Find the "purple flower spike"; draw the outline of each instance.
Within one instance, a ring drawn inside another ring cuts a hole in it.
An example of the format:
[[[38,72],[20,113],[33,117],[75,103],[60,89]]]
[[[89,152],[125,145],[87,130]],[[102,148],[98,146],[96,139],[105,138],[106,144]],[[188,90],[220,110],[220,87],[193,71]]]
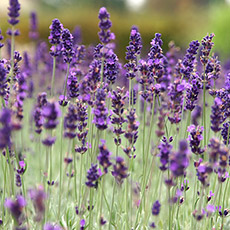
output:
[[[77,122],[78,120],[77,129],[77,137],[80,143],[81,144],[77,145],[76,144],[75,151],[81,154],[84,154],[87,150],[88,149],[87,136],[88,132],[87,127],[87,118],[88,120],[87,113],[87,106],[84,105],[82,101],[80,101],[76,103],[77,115]]]
[[[222,113],[222,109],[223,105],[222,104],[222,100],[220,98],[216,97],[214,101],[214,105],[210,108],[212,109],[211,112],[210,118],[211,122],[211,129],[216,133],[220,131],[221,130],[220,126],[224,120],[223,114]]]
[[[71,62],[74,55],[73,42],[73,37],[69,30],[68,29],[64,29],[62,32],[61,38],[62,40],[62,54],[64,58],[64,62],[66,63],[70,63]]]
[[[102,144],[102,145],[99,146],[100,154],[99,152],[98,158],[97,158],[100,164],[101,165],[102,165],[104,169],[104,173],[108,173],[108,168],[113,164],[110,161],[111,152],[108,151],[105,144],[105,140],[101,140]]]
[[[116,160],[116,164],[114,165],[113,166],[114,171],[112,171],[112,174],[115,178],[118,184],[120,185],[124,182],[122,181],[130,175],[127,174],[127,170],[128,168],[126,167],[124,159],[121,157],[117,157]]]
[[[191,79],[191,75],[194,69],[194,67],[196,63],[196,56],[198,51],[199,45],[200,45],[198,41],[196,40],[197,41],[193,41],[189,44],[189,48],[188,48],[185,56],[182,63],[182,69],[180,70],[183,75],[185,79]]]
[[[160,152],[159,155],[161,164],[163,165],[160,166],[160,170],[164,171],[168,169],[169,158],[171,153],[172,147],[172,145],[170,144],[173,140],[173,139],[171,136],[168,141],[165,135],[162,139],[161,143],[159,144],[158,148]]]
[[[108,110],[106,107],[105,102],[106,96],[107,96],[104,88],[99,88],[97,91],[96,95],[95,108],[93,109],[94,117],[93,121],[98,129],[101,130],[105,130],[108,126]]]
[[[63,228],[58,225],[55,225],[48,223],[46,225],[45,223],[44,230],[63,230]]]
[[[201,149],[199,145],[203,138],[202,134],[203,132],[203,127],[197,126],[197,127],[194,125],[190,125],[187,130],[190,134],[188,138],[189,139],[191,151],[195,154],[198,155],[202,154],[204,151],[204,149]]]
[[[65,128],[64,136],[70,139],[71,139],[75,138],[77,134],[75,130],[76,130],[77,126],[76,121],[77,123],[77,110],[76,106],[72,105],[74,104],[69,104],[71,105],[68,108],[68,112],[65,117],[64,120],[64,130]]]
[[[189,163],[188,152],[188,148],[187,141],[185,140],[181,140],[179,144],[179,148],[178,152],[172,154],[172,156],[170,160],[170,169],[173,175],[173,176],[177,177],[182,176],[185,174],[185,169],[188,167]]]
[[[20,8],[21,8],[19,3],[18,0],[10,0],[9,3],[8,11],[9,9],[8,16],[11,18],[7,21],[13,26],[15,25],[18,24],[19,20],[16,18],[18,18],[20,14],[19,13]]]
[[[38,29],[37,20],[37,16],[36,12],[31,12],[30,17],[30,30],[29,35],[30,39],[35,40],[37,40],[39,36]]]
[[[102,30],[99,32],[98,33],[100,41],[104,44],[108,44],[110,41],[115,39],[115,37],[114,33],[111,33],[110,28],[112,25],[112,24],[109,18],[110,18],[110,16],[105,7],[101,7],[103,8],[100,8],[98,18],[100,19],[99,26],[99,28]]]
[[[61,114],[59,106],[57,102],[48,102],[46,106],[43,107],[42,114],[46,120],[44,124],[44,127],[47,129],[55,129],[57,125],[60,122],[57,120],[59,116],[60,117]]]
[[[11,134],[12,130],[11,115],[11,110],[4,108],[0,113],[0,121],[2,125],[2,128],[0,130],[0,149],[1,149],[12,146],[11,145]]]
[[[134,146],[135,142],[136,143],[138,136],[138,132],[139,122],[137,120],[137,116],[135,110],[136,109],[131,109],[128,114],[127,117],[128,122],[127,129],[125,132],[125,137],[128,141],[128,146],[122,150],[130,157],[135,155],[134,154],[134,153],[136,149]]]
[[[127,72],[126,71],[126,76],[128,79],[132,79],[135,78],[137,70],[138,70],[137,65],[137,56],[140,54],[142,46],[141,36],[138,30],[139,29],[134,27],[131,29],[129,46],[127,46],[126,59],[126,60],[130,61],[124,66],[126,68]]]
[[[4,43],[1,43],[1,41],[5,38],[2,36],[2,32],[0,28],[0,49],[4,46]]]
[[[209,55],[214,44],[212,41],[213,37],[215,36],[214,33],[210,33],[212,34],[206,36],[203,38],[201,43],[202,43],[201,55],[200,60],[203,65],[206,65],[208,63]]]
[[[152,215],[156,215],[155,216],[159,215],[160,211],[160,209],[161,205],[159,201],[158,200],[153,204],[152,211]]]
[[[19,196],[17,196],[15,201],[13,201],[13,200],[9,198],[10,199],[6,199],[5,203],[5,207],[8,208],[11,213],[11,214],[16,221],[17,221],[18,225],[21,225],[23,220],[24,220],[23,212],[23,208],[26,206],[26,202],[24,198],[25,197]]]
[[[98,180],[100,176],[99,175],[98,170],[98,166],[99,165],[95,164],[96,165],[92,164],[90,169],[89,169],[87,173],[87,177],[88,181],[85,183],[88,187],[92,188],[96,188],[97,189],[98,184]]]
[[[82,219],[80,222],[80,230],[84,230],[85,228],[85,219]]]
[[[51,26],[49,27],[51,31],[50,32],[49,41],[52,46],[50,50],[50,55],[55,57],[60,55],[61,53],[60,42],[61,44],[61,36],[63,28],[63,26],[58,19],[54,19],[52,22]]]
[[[39,189],[35,189],[29,190],[29,195],[31,199],[33,202],[34,207],[37,215],[36,214],[35,220],[38,222],[40,222],[43,218],[45,211],[45,201],[47,198],[47,196],[45,192],[44,193],[44,188],[41,186],[37,188]]]

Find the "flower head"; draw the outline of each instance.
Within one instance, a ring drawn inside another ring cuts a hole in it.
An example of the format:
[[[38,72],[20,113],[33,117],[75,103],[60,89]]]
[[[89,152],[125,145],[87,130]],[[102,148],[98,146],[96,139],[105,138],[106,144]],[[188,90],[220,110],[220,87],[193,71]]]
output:
[[[159,200],[155,201],[152,207],[152,215],[156,215],[155,216],[159,215],[160,211],[160,209],[161,205],[159,201],[157,201]]]
[[[8,16],[11,18],[7,21],[13,26],[17,24],[18,24],[19,20],[16,18],[18,18],[20,14],[19,15],[19,11],[21,7],[20,6],[20,2],[19,4],[18,0],[10,0],[9,3],[10,4],[8,8],[9,12],[8,11]]]
[[[98,18],[100,19],[99,26],[99,28],[102,30],[99,32],[98,33],[100,41],[104,44],[108,44],[111,40],[115,39],[115,37],[114,33],[111,33],[110,28],[112,26],[112,22],[110,20],[110,16],[105,7],[101,7],[103,8],[100,8]]]
[[[10,198],[6,199],[5,203],[5,207],[8,208],[11,214],[16,221],[17,221],[18,225],[21,225],[23,220],[23,209],[26,205],[26,201],[23,196],[17,196],[15,201],[11,199]]]

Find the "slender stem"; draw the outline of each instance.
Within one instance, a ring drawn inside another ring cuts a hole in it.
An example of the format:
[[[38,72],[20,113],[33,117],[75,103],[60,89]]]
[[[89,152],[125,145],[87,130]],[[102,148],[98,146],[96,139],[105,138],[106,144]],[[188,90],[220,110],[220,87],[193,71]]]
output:
[[[112,214],[114,202],[115,193],[116,185],[115,179],[114,178],[113,185],[113,189],[112,198],[110,211],[109,226],[109,230],[111,230],[111,224],[112,218]],[[118,154],[118,145],[116,145],[116,157]]]
[[[54,56],[53,59],[53,63],[52,76],[51,87],[50,96],[52,97],[54,94],[54,87],[55,77],[56,63],[56,56]],[[56,50],[56,45],[55,48]]]
[[[63,121],[64,115],[64,108],[62,105],[62,109],[61,126],[61,138],[60,149],[59,168],[59,194],[58,211],[58,219],[60,219],[61,204],[62,192],[62,180],[63,174],[62,176],[63,172],[63,131],[64,125]]]
[[[82,175],[83,161],[83,154],[81,154],[80,157],[80,172],[79,187],[79,192],[77,193],[79,193],[78,197],[79,196],[78,200],[78,204],[80,208],[81,194],[82,180]]]
[[[11,163],[10,155],[8,147],[7,146],[6,151],[8,162],[10,175],[11,185],[11,189],[12,191],[11,190],[13,197],[15,195],[14,186],[14,176],[13,169]]]
[[[93,228],[93,214],[92,216],[93,207],[92,209],[93,203],[93,188],[90,188],[90,207],[89,222],[89,230],[92,230]]]

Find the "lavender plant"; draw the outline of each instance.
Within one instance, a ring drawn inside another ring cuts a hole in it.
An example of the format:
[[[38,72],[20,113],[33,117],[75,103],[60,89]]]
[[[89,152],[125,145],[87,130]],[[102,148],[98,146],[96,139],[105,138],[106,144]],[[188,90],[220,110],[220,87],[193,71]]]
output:
[[[35,46],[35,54],[26,49],[22,56],[17,50],[21,50],[14,41],[18,33],[15,27],[19,22],[20,3],[16,0],[9,0],[9,23],[13,26],[8,32],[11,36],[11,54],[6,57],[1,52],[0,61],[0,148],[2,153],[0,158],[0,192],[0,224],[3,229],[60,229],[100,229],[186,229],[228,229],[229,205],[229,168],[230,106],[229,102],[230,76],[221,66],[218,57],[211,54],[214,34],[208,35],[201,40],[201,54],[198,51],[200,44],[197,40],[190,43],[187,51],[180,50],[171,42],[167,53],[162,48],[164,36],[156,32],[146,56],[141,53],[142,46],[141,35],[137,27],[133,26],[130,33],[130,41],[126,51],[126,63],[122,63],[115,51],[112,41],[116,38],[110,30],[112,23],[107,9],[103,6],[99,11],[99,38],[101,43],[91,47],[83,46],[78,26],[71,35],[69,29],[64,29],[58,18],[54,19],[50,27],[49,41],[52,46],[49,52],[47,43],[38,41],[37,15],[33,12],[30,18],[30,32],[31,46]],[[0,31],[0,48],[6,44]],[[56,94],[62,92],[61,98]]]

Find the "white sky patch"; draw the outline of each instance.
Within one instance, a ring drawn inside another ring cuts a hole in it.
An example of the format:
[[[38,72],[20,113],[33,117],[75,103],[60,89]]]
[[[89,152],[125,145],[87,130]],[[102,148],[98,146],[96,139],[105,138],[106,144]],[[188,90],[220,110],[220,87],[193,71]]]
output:
[[[132,10],[136,11],[140,9],[141,9],[141,7],[145,4],[146,0],[126,0],[126,3],[130,10]]]

